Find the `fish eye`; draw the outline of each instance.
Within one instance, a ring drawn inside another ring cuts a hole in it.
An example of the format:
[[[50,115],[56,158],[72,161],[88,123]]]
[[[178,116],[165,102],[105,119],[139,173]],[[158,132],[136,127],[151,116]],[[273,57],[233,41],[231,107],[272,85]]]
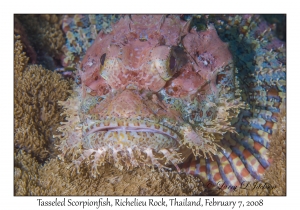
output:
[[[186,63],[187,61],[187,57],[183,49],[178,47],[158,46],[160,47],[156,47],[152,52],[152,54],[155,57],[153,61],[158,72],[161,78],[167,81],[173,77]]]
[[[169,69],[173,71],[175,70],[176,60],[174,56],[172,55],[171,54],[169,61]]]
[[[183,49],[184,48],[176,47],[172,47],[170,54],[169,63],[169,69],[174,73],[178,72],[187,62],[187,56]]]
[[[105,60],[106,56],[106,53],[102,54],[102,56],[100,57],[100,61],[101,65],[104,65]]]

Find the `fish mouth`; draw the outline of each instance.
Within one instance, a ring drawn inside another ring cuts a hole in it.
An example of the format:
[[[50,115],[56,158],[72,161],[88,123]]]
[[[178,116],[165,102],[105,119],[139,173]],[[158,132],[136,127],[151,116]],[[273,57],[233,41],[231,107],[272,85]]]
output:
[[[114,132],[132,132],[130,131],[137,132],[144,132],[151,133],[160,134],[167,137],[172,139],[178,141],[179,137],[177,133],[168,127],[157,123],[146,120],[142,120],[114,119],[112,119],[107,120],[102,120],[94,121],[88,125],[83,127],[83,133],[85,137],[86,137],[91,134],[98,132],[109,132],[107,131]]]
[[[177,165],[182,162],[180,150],[181,146],[180,137],[181,137],[180,133],[164,124],[161,124],[152,120],[130,119],[106,119],[102,120],[88,120],[82,124],[82,133],[83,139],[82,144],[83,148],[91,154],[94,153],[95,162],[104,162],[105,160],[112,161],[116,167],[123,168],[124,166],[129,167],[133,166],[134,167],[143,165],[156,166],[161,169],[170,169],[168,165],[174,165],[179,172],[180,170]]]

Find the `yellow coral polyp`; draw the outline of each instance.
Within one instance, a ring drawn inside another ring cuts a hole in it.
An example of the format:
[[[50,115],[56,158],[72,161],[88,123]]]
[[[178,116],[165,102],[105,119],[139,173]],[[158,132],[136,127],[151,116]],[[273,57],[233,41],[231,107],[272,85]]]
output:
[[[14,74],[15,78],[14,91],[14,101],[15,107],[14,124],[15,128],[14,135],[16,148],[20,148],[35,156],[40,160],[43,160],[49,157],[50,144],[52,139],[52,135],[60,121],[63,121],[63,117],[59,113],[61,108],[57,104],[57,100],[65,100],[69,94],[65,91],[70,88],[70,82],[62,79],[60,75],[37,65],[27,65],[28,59],[23,51],[23,46],[19,39],[21,37],[15,37],[15,47]]]

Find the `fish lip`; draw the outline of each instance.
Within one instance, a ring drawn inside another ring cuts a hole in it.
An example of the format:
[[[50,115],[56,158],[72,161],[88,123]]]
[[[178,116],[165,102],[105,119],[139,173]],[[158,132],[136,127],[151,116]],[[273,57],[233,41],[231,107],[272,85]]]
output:
[[[156,125],[159,125],[161,129],[151,128],[148,127],[144,125],[132,126],[119,126],[115,125],[101,126],[94,126],[98,123],[96,122],[90,126],[91,130],[90,128],[87,132],[84,132],[84,136],[86,137],[91,134],[101,131],[107,131],[105,132],[112,131],[127,131],[144,132],[157,133],[168,137],[173,139],[174,140],[178,141],[179,140],[179,136],[178,135],[174,130],[169,128],[169,127],[159,124]],[[166,131],[163,131],[163,129],[166,129]]]

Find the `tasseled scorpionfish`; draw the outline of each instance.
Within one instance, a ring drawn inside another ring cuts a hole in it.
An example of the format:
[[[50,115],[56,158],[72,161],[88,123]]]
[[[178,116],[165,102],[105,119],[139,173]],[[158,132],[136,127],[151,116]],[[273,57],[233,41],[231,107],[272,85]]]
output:
[[[239,88],[239,82],[236,76],[237,71],[227,44],[220,39],[213,24],[208,25],[206,30],[198,32],[195,28],[190,28],[190,21],[185,21],[174,15],[167,16],[161,15],[125,15],[114,25],[111,33],[100,32],[80,64],[73,95],[66,102],[60,102],[65,109],[66,121],[57,129],[61,134],[56,136],[60,139],[61,158],[71,158],[74,165],[80,170],[80,165],[86,163],[90,165],[92,175],[96,176],[98,172],[98,166],[108,162],[121,169],[131,170],[136,167],[150,166],[163,170],[175,168],[179,171],[184,171],[199,176],[206,182],[210,181],[215,184],[221,181],[234,186],[239,186],[242,182],[261,178],[270,161],[267,155],[267,148],[264,140],[232,138],[237,133],[234,124],[238,122],[240,110],[245,110],[249,107],[243,102]]]

